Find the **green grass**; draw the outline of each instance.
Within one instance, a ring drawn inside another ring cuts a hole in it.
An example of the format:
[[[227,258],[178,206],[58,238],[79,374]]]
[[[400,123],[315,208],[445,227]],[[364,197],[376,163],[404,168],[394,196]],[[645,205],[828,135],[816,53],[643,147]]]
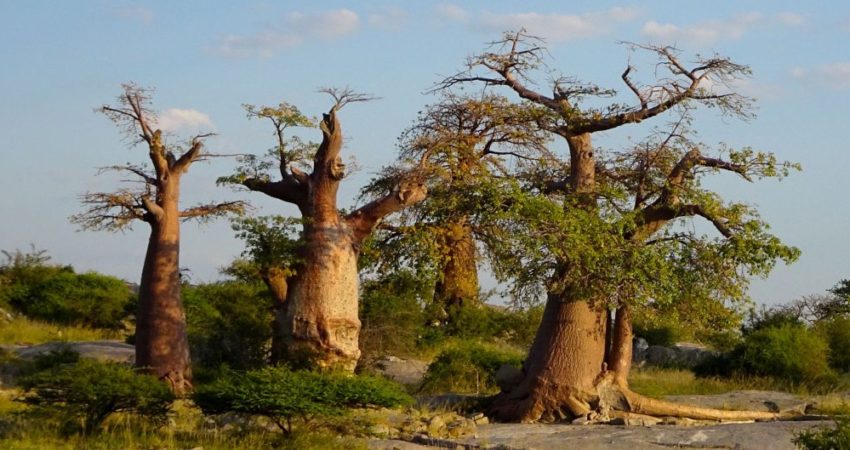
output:
[[[0,325],[0,345],[16,344],[21,345],[33,345],[53,341],[88,341],[108,339],[119,339],[123,336],[118,332],[113,330],[95,329],[77,326],[62,326],[30,319],[18,316],[9,322],[5,322]]]
[[[810,397],[814,396],[835,397],[837,392],[846,391],[850,385],[850,380],[846,377],[827,382],[796,382],[765,377],[758,377],[752,376],[731,378],[709,377],[697,377],[691,371],[683,369],[648,368],[636,368],[631,371],[629,378],[629,384],[631,389],[648,397],[659,398],[669,395],[712,395],[738,390],[765,390],[787,392],[798,395]]]

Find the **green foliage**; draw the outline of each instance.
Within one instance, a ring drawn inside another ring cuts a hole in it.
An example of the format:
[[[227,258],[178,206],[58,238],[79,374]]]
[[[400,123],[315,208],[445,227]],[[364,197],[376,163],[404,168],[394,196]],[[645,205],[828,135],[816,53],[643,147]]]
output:
[[[122,320],[131,314],[135,306],[135,297],[124,281],[117,278],[92,272],[77,275],[71,267],[48,264],[49,257],[42,251],[33,251],[27,254],[17,250],[14,254],[4,251],[7,260],[0,268],[0,304],[7,304],[28,317],[66,325],[78,325],[99,328],[120,328]]]
[[[829,363],[832,368],[841,372],[850,373],[850,317],[842,316],[826,320],[821,321],[815,324],[815,330],[825,338],[828,344],[829,350]]]
[[[223,365],[236,369],[244,369],[260,367],[267,361],[271,336],[272,301],[265,287],[258,282],[226,281],[195,286],[182,286],[182,293],[187,319],[191,354],[196,364],[213,369]]]
[[[448,348],[438,355],[429,366],[420,388],[421,392],[429,393],[446,392],[473,392],[477,393],[486,392],[492,392],[497,388],[494,377],[499,368],[504,365],[521,367],[525,356],[524,352],[504,346],[471,342],[466,342]]]
[[[750,375],[772,377],[797,383],[814,382],[830,382],[835,380],[835,374],[829,365],[829,348],[826,340],[820,335],[802,325],[790,323],[782,323],[778,325],[758,328],[744,336],[743,340],[732,352],[702,364],[695,369],[700,375]]]
[[[846,417],[836,418],[835,427],[828,427],[805,430],[796,435],[792,441],[797,447],[806,450],[837,450],[850,448],[850,418]]]
[[[85,435],[97,429],[109,415],[118,412],[131,412],[156,422],[160,422],[164,420],[174,399],[173,395],[167,386],[152,376],[139,374],[129,367],[114,363],[105,363],[85,359],[69,364],[59,364],[22,379],[21,384],[25,391],[24,402],[44,408],[61,411],[64,415],[82,420],[82,430]]]
[[[294,227],[301,224],[300,220],[275,216],[260,216],[239,218],[232,220],[232,228],[236,233],[236,237],[244,241],[246,248],[241,255],[249,260],[257,276],[266,276],[272,270],[278,270],[292,272],[299,261],[298,252],[303,244]],[[225,272],[238,278],[245,279],[244,270],[240,273],[238,265],[229,267]]]
[[[312,418],[342,415],[347,408],[374,406],[392,407],[411,403],[412,399],[396,384],[378,377],[366,376],[353,376],[341,373],[321,373],[305,371],[293,371],[283,365],[242,373],[231,372],[219,379],[197,389],[193,397],[196,404],[207,414],[218,414],[231,412],[268,417],[286,433],[291,433],[293,420],[308,421]]]
[[[360,347],[364,357],[388,355],[407,356],[415,353],[417,342],[424,330],[425,320],[422,305],[433,295],[431,290],[413,271],[401,270],[376,279],[363,281],[359,315],[361,322]]]

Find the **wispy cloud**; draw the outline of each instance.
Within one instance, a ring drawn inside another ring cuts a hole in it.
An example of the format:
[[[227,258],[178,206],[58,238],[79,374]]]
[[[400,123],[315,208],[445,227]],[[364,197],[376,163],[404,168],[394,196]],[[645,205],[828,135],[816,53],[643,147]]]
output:
[[[579,15],[550,13],[546,14],[534,12],[506,14],[483,13],[478,20],[478,26],[488,31],[500,31],[524,28],[531,34],[542,37],[552,42],[561,42],[603,35],[611,32],[616,25],[634,20],[637,16],[637,11],[631,8],[616,7],[605,11],[591,12]]]
[[[790,26],[800,26],[805,24],[805,18],[797,13],[785,12],[771,16],[767,16],[759,12],[750,12],[741,14],[722,20],[710,20],[683,26],[651,20],[645,23],[642,29],[642,34],[648,38],[666,42],[687,42],[702,45],[712,44],[721,41],[738,40],[756,27],[773,25]]]
[[[457,5],[449,3],[440,3],[435,8],[435,12],[439,18],[460,23],[468,23],[470,20],[470,14],[463,8]]]
[[[824,86],[837,90],[844,90],[850,88],[850,62],[839,62],[835,63],[827,64],[812,68],[797,67],[791,70],[791,76],[796,79],[804,82]]]
[[[308,38],[314,37],[327,40],[354,33],[359,28],[360,18],[356,13],[347,9],[340,9],[314,13],[293,12],[286,15],[280,26],[271,27],[251,35],[244,35],[230,34],[221,39],[215,49],[216,53],[227,58],[243,58],[250,57],[269,58],[283,50],[301,45]]]
[[[156,121],[156,125],[163,130],[174,133],[181,132],[200,132],[213,130],[214,126],[210,118],[206,113],[193,109],[188,109],[172,108],[164,111],[159,115]]]
[[[409,14],[401,8],[395,7],[388,7],[384,12],[370,14],[368,20],[369,25],[373,27],[383,29],[389,31],[400,31],[407,22],[409,18]]]
[[[111,9],[112,15],[119,18],[132,20],[147,24],[151,23],[155,17],[154,12],[150,9],[140,6],[116,6]]]

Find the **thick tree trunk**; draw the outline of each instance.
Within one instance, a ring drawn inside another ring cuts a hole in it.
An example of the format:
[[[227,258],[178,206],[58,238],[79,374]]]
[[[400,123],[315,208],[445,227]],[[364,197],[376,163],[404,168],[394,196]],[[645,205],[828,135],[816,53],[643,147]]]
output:
[[[144,264],[140,286],[135,340],[136,358],[136,366],[142,368],[161,379],[168,381],[175,393],[182,394],[192,389],[192,378],[186,322],[180,292],[179,261],[179,214],[177,210],[176,194],[173,201],[165,205],[162,216],[151,221],[151,233]]]
[[[445,311],[449,312],[464,305],[474,304],[478,301],[479,288],[475,242],[470,225],[466,217],[449,224],[441,241],[444,251],[444,259],[441,269],[441,277],[435,288],[434,299]]]
[[[632,322],[630,308],[628,305],[622,305],[616,310],[616,314],[611,332],[612,340],[606,360],[608,370],[612,372],[616,375],[618,383],[627,387],[627,380],[632,362],[632,347],[633,341]]]
[[[291,281],[281,330],[289,358],[308,358],[320,367],[337,367],[353,372],[360,354],[358,343],[360,324],[358,317],[359,278],[357,264],[357,252],[353,244],[351,229],[343,222],[331,223],[316,223],[308,226],[305,235],[304,261]]]

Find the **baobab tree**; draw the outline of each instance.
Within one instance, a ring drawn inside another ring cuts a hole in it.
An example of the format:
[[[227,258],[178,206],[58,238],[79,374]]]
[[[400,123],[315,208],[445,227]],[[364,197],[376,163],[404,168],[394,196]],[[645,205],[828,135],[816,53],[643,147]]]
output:
[[[749,74],[749,68],[722,57],[700,58],[688,68],[674,48],[635,45],[631,47],[657,56],[656,70],[668,72],[646,87],[631,78],[635,69],[629,64],[621,77],[628,91],[636,98],[635,105],[617,103],[601,107],[587,105],[587,100],[614,96],[616,92],[569,78],[555,78],[550,95],[533,89],[530,79],[543,64],[544,48],[540,40],[521,32],[507,33],[490,51],[471,57],[465,70],[440,82],[438,90],[474,84],[487,89],[505,88],[522,99],[548,109],[551,120],[540,122],[541,128],[565,140],[570,152],[560,178],[521,185],[504,200],[493,199],[513,207],[494,209],[494,221],[507,210],[513,214],[501,222],[513,238],[501,255],[530,274],[526,279],[545,277],[546,303],[543,318],[517,385],[498,396],[491,412],[502,421],[548,421],[580,416],[604,420],[612,414],[645,414],[717,419],[774,418],[772,413],[718,411],[684,406],[647,399],[629,390],[626,380],[631,358],[631,302],[621,300],[661,291],[653,287],[661,273],[673,281],[676,270],[711,254],[727,275],[730,267],[763,275],[777,259],[793,260],[797,252],[772,237],[752,210],[741,204],[725,204],[714,194],[700,189],[697,179],[707,171],[728,171],[745,177],[778,175],[777,164],[771,155],[742,151],[732,152],[728,160],[705,156],[699,147],[677,149],[640,171],[646,180],[656,179],[655,190],[645,183],[632,181],[634,190],[626,192],[604,179],[605,166],[591,140],[594,134],[649,120],[672,110],[684,114],[701,103],[733,116],[749,116],[749,99],[733,92],[719,92],[732,80]],[[672,239],[664,234],[673,222],[702,217],[722,235],[719,241],[690,236]],[[632,195],[633,208],[623,210],[621,199]],[[617,309],[613,324],[609,326],[609,306]],[[522,260],[509,258],[520,253]],[[745,283],[739,276],[733,281]]]
[[[402,134],[398,165],[418,165],[421,174],[427,178],[429,195],[425,201],[406,209],[380,225],[375,244],[379,271],[394,270],[404,265],[434,274],[435,282],[432,308],[450,324],[463,307],[478,306],[479,294],[478,269],[484,258],[478,248],[479,244],[485,246],[489,241],[502,239],[500,230],[478,221],[475,212],[488,202],[487,191],[493,189],[495,180],[510,173],[514,165],[532,162],[536,165],[553,159],[546,145],[549,138],[535,123],[546,116],[547,112],[533,104],[516,105],[499,96],[488,93],[480,96],[460,95],[446,92],[422,112],[413,125]],[[394,184],[398,167],[394,166],[364,189],[365,196],[384,195],[387,189]]]
[[[357,261],[363,243],[384,216],[423,200],[426,195],[425,185],[413,178],[403,178],[389,193],[346,214],[337,207],[337,191],[347,172],[340,155],[343,143],[343,135],[338,113],[345,105],[372,99],[365,95],[346,90],[325,89],[335,102],[318,124],[322,134],[322,143],[315,149],[294,144],[284,135],[288,127],[310,125],[311,121],[293,106],[282,102],[279,107],[247,108],[249,116],[269,120],[275,128],[277,147],[273,150],[280,179],[274,182],[265,171],[269,166],[252,158],[232,176],[221,178],[222,182],[239,184],[249,189],[295,205],[300,212],[303,225],[298,262],[288,280],[287,299],[280,313],[281,335],[290,355],[307,355],[320,367],[339,367],[353,372],[360,354],[358,343],[360,324],[358,317],[359,281]],[[312,169],[308,174],[299,167],[301,157],[312,161]]]
[[[167,144],[162,130],[157,127],[156,115],[150,108],[150,91],[131,84],[126,84],[115,105],[104,106],[99,110],[122,129],[132,146],[145,144],[153,171],[143,165],[130,164],[105,167],[101,171],[116,171],[133,176],[134,187],[108,192],[92,192],[82,195],[82,203],[88,208],[70,219],[84,229],[115,231],[127,230],[136,219],[150,225],[150,234],[140,282],[135,339],[136,356],[135,364],[169,383],[175,393],[184,393],[191,388],[191,368],[185,316],[180,295],[180,222],[193,219],[203,221],[231,213],[241,213],[246,205],[240,201],[204,204],[179,209],[181,179],[193,163],[204,158],[203,140],[211,134],[198,134],[191,139],[187,148]]]

